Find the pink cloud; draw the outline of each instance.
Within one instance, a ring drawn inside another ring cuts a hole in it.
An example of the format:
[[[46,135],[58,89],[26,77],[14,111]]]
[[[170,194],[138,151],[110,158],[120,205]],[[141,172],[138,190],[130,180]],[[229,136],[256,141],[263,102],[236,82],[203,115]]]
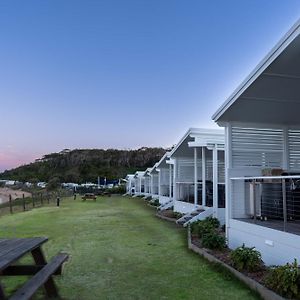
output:
[[[16,153],[13,151],[2,152],[4,151],[0,152],[0,171],[3,171],[7,169],[11,169],[30,162],[34,161],[37,156],[38,155],[34,155],[25,153]]]

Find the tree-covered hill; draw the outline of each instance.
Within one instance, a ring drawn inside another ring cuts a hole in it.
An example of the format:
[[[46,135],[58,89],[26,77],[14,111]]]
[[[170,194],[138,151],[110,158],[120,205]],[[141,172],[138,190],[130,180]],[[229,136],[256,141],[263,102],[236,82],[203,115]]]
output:
[[[143,170],[154,165],[165,153],[165,149],[159,148],[148,148],[144,147],[137,150],[122,150],[110,149],[106,150],[100,149],[83,149],[71,151],[67,149],[57,153],[48,154],[32,163],[18,167],[14,169],[5,171],[0,174],[0,179],[9,179],[13,180],[34,182],[39,181],[48,181],[54,178],[59,179],[60,182],[75,182],[82,183],[88,181],[96,182],[98,176],[103,177],[107,177],[107,179],[113,179],[125,177],[127,173],[132,173],[138,170]]]

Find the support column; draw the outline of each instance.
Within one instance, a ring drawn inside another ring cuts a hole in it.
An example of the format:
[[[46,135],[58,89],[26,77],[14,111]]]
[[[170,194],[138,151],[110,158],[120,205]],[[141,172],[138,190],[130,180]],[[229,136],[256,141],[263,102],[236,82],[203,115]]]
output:
[[[206,158],[205,147],[202,147],[202,206],[206,206]]]
[[[170,163],[169,168],[169,198],[171,201],[172,195],[172,166]]]
[[[177,159],[174,159],[173,172],[173,197],[174,203],[177,199],[177,184],[176,186],[177,178]]]
[[[288,170],[289,168],[289,142],[288,129],[289,128],[285,127],[283,129],[283,168],[284,170]]]
[[[139,192],[141,196],[142,190],[142,178],[140,177],[139,179],[140,183],[140,187],[139,185],[140,191]]]
[[[225,214],[226,234],[226,238],[229,239],[229,221],[231,217],[232,205],[233,198],[231,197],[232,189],[232,183],[230,179],[232,166],[232,149],[231,145],[232,139],[232,128],[230,123],[227,123],[225,127]]]
[[[194,203],[195,207],[197,206],[198,202],[198,177],[197,160],[197,147],[194,147]]]
[[[162,171],[158,170],[158,196],[160,200],[161,192],[161,172]]]
[[[217,146],[216,144],[213,148],[213,213],[214,217],[218,218],[218,151]]]

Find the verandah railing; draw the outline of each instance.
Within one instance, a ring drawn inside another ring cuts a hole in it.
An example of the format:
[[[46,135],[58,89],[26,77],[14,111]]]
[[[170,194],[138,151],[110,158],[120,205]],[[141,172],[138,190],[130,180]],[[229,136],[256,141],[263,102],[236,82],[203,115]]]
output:
[[[300,176],[290,175],[292,176],[267,176],[245,177],[239,177],[231,178],[231,199],[230,204],[231,218],[252,221],[253,223],[273,228],[278,230],[292,232],[300,234]]]

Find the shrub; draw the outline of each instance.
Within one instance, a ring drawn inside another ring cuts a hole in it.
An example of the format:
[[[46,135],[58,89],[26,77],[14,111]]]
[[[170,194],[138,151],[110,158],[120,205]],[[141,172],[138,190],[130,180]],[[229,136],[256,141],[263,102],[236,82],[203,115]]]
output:
[[[196,234],[198,234],[199,238],[203,238],[203,236],[209,233],[211,233],[215,231],[217,229],[213,226],[214,225],[209,222],[201,221],[203,222],[199,222],[196,230]]]
[[[157,199],[152,199],[152,201],[151,199],[149,203],[153,206],[157,206],[155,207],[160,206],[159,200]]]
[[[181,218],[183,215],[182,213],[178,212],[173,212],[173,217],[177,219]]]
[[[198,227],[200,222],[203,222],[199,220],[200,221],[196,221],[190,224],[190,229],[192,234],[198,234]]]
[[[245,270],[250,272],[257,271],[260,269],[262,265],[261,256],[260,252],[254,249],[256,248],[251,248],[247,247],[246,248],[244,244],[242,246],[238,248],[231,252],[230,257],[232,261],[233,266],[238,270],[240,271]]]
[[[204,234],[202,238],[202,246],[206,248],[218,250],[221,250],[225,248],[226,246],[226,241],[225,237],[219,234],[215,231],[211,231],[211,232]]]
[[[296,258],[293,264],[288,263],[283,266],[277,266],[270,269],[269,273],[266,278],[266,283],[268,287],[272,289],[279,294],[284,297],[291,298],[295,298],[300,299],[300,289],[299,291],[300,283],[300,273]]]
[[[214,217],[208,217],[203,221],[207,223],[207,224],[211,224],[211,226],[215,227],[213,228],[218,228],[220,227],[220,223],[218,219]]]
[[[201,238],[206,234],[216,230],[218,227],[219,229],[220,224],[219,220],[217,218],[209,217],[208,218],[194,222],[191,225],[191,232],[194,234],[196,234]]]

